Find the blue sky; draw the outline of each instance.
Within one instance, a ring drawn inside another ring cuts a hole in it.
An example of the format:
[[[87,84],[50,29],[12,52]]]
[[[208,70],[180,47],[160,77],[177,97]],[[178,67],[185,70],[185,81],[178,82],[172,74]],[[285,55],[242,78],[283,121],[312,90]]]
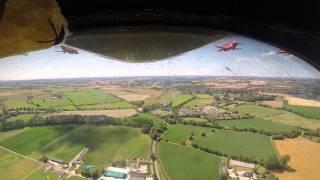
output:
[[[180,55],[159,61],[144,63],[132,63],[120,61],[105,57],[83,50],[79,49],[79,54],[74,55],[57,52],[62,50],[58,46],[43,50],[32,52],[27,55],[19,55],[0,59],[0,80],[18,80],[41,79],[84,77],[115,77],[138,76],[181,76],[185,75],[232,76],[252,76],[277,77],[320,78],[320,72],[296,56],[287,54],[277,54],[278,48],[272,46],[246,37],[236,36],[238,42],[241,43],[238,50],[223,52],[218,52],[215,46],[220,45],[232,38],[230,37],[224,38]]]

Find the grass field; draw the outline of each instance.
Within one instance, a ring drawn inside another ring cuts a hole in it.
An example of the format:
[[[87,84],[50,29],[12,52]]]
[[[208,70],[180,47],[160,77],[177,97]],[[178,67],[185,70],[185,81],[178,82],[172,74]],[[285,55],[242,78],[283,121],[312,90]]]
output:
[[[148,106],[156,104],[168,104],[173,100],[171,99],[175,99],[180,93],[179,91],[165,91],[167,92],[162,92],[164,93],[155,97],[154,96],[149,98],[145,99],[144,104],[144,106]]]
[[[59,108],[67,106],[72,106],[72,103],[67,99],[69,98],[65,97],[54,99],[49,95],[45,96],[37,96],[32,98],[32,103],[40,107],[41,108]]]
[[[81,110],[88,110],[105,109],[127,109],[132,108],[135,106],[125,101],[121,101],[119,102],[113,102],[100,104],[84,105],[79,106],[77,107]]]
[[[230,107],[231,110],[238,110],[241,114],[247,113],[263,119],[268,120],[279,123],[285,124],[291,126],[298,126],[306,128],[315,129],[320,128],[320,122],[319,120],[306,118],[290,112],[282,110],[271,108],[253,105],[239,105],[241,106],[234,107]]]
[[[171,106],[173,107],[177,107],[181,105],[182,105],[187,102],[193,98],[193,96],[189,94],[183,94],[179,95],[174,99],[170,102],[172,103]]]
[[[198,144],[203,147],[207,147],[213,150],[219,151],[226,154],[230,155],[241,156],[249,158],[253,158],[257,160],[263,160],[276,155],[275,149],[273,147],[270,137],[258,134],[247,132],[238,132],[227,130],[216,130],[212,133],[207,133],[207,136],[204,137],[200,136],[196,136],[192,143]]]
[[[58,179],[57,176],[51,173],[47,173],[43,171],[45,170],[42,169],[40,169],[36,171],[26,178],[26,180],[56,180]]]
[[[207,94],[194,94],[195,97],[201,99],[212,99],[212,96],[211,96]]]
[[[166,173],[170,179],[175,180],[191,180],[198,179],[205,180],[220,179],[219,169],[220,163],[220,158],[217,156],[183,146],[175,145],[167,143],[161,142],[159,146],[159,151],[161,164],[164,168]]]
[[[86,154],[86,164],[91,164],[101,169],[114,161],[121,160],[126,160],[127,158],[131,158],[148,157],[149,153],[151,140],[148,135],[142,134],[140,129],[137,129],[125,127],[103,126],[80,126],[64,136],[63,136],[56,141],[49,144],[43,147],[41,151],[49,156],[68,162],[85,147],[89,145],[93,147]]]
[[[30,128],[22,128],[24,129],[14,130],[4,132],[0,132],[0,142],[5,140],[6,139],[10,138],[11,137],[21,133],[29,129]]]
[[[12,153],[6,150],[0,148],[0,179],[6,180],[9,179],[24,179],[31,172],[40,166],[40,163],[25,158]]]
[[[316,119],[320,119],[320,107],[304,106],[293,105],[289,105],[287,101],[284,101],[284,108],[285,108],[290,111],[297,114],[307,118]]]
[[[27,97],[25,96],[10,96],[6,98],[8,99],[4,101],[4,103],[7,109],[20,108],[25,108],[23,107],[29,108],[27,107],[33,108],[37,107],[36,106],[30,103],[27,103]]]
[[[257,130],[261,130],[272,133],[279,134],[292,131],[294,128],[294,127],[278,123],[268,121],[258,118],[250,118],[252,119],[233,120],[231,120],[219,121],[219,124],[232,128],[235,127],[241,129],[253,128]]]
[[[33,114],[20,114],[20,115],[9,118],[8,121],[18,121],[16,120],[28,121],[32,119],[32,117],[36,116]]]
[[[283,113],[278,115],[268,117],[264,117],[264,119],[273,121],[274,122],[285,124],[292,126],[298,126],[311,129],[315,129],[320,128],[320,121],[318,120],[305,118],[301,116],[289,112],[283,111]]]
[[[171,142],[179,143],[181,144],[186,141],[192,132],[197,136],[200,136],[202,132],[211,132],[211,128],[200,127],[196,126],[187,125],[183,125],[177,124],[179,125],[175,125],[169,126],[168,130],[163,134],[163,139],[167,140]]]
[[[251,105],[241,105],[234,108],[232,108],[232,110],[236,110],[240,113],[243,114],[248,113],[252,115],[254,115],[258,117],[262,117],[278,115],[284,113],[280,110],[266,107],[261,106]]]
[[[187,107],[200,107],[205,106],[211,103],[212,103],[212,98],[208,98],[198,99],[199,98],[192,100],[182,106]]]
[[[122,100],[112,95],[106,93],[100,90],[90,89],[89,90],[85,90],[79,91],[70,92],[66,93],[66,94],[73,103],[78,106],[82,105],[86,105],[103,104],[114,102],[118,102]]]
[[[0,142],[0,145],[5,147],[9,149],[24,155],[31,155],[36,152],[49,143],[56,139],[63,134],[73,129],[75,127],[71,126],[49,126],[45,127],[37,127],[31,128],[23,132],[9,138],[5,139],[5,140]]]

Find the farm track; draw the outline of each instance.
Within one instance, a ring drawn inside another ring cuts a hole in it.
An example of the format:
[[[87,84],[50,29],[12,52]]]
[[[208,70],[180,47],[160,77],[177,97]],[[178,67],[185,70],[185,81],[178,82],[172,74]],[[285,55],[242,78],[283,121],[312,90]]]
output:
[[[6,148],[2,146],[0,146],[0,148],[15,154],[17,155],[25,158],[33,161],[39,163],[43,164],[43,163],[37,160],[27,156],[21,154]]]

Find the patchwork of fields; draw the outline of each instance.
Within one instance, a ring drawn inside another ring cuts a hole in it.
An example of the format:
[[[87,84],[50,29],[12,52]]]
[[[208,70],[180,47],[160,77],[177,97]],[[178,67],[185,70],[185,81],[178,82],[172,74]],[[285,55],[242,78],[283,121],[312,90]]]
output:
[[[73,89],[51,90],[42,89],[41,93],[39,95],[31,96],[23,95],[5,96],[1,96],[3,105],[8,109],[21,109],[25,108],[40,109],[53,109],[69,111],[78,110],[76,109],[84,110],[107,109],[123,109],[134,108],[135,106],[126,101],[123,100],[102,90],[96,89],[83,89],[77,90]]]
[[[202,147],[206,147],[229,155],[240,156],[251,158],[253,158],[259,161],[270,157],[276,155],[276,154],[271,141],[271,138],[267,136],[254,133],[246,132],[237,132],[229,130],[222,130],[214,129],[214,131],[210,128],[201,127],[186,125],[174,125],[169,127],[167,131],[164,133],[163,138],[166,141],[182,144],[186,142],[191,135],[193,135],[193,143],[198,145]],[[205,132],[205,136],[201,135]]]
[[[82,150],[88,146],[89,150],[85,155],[85,165],[94,165],[99,171],[116,161],[139,158],[150,159],[152,138],[155,139],[161,136],[156,155],[160,164],[162,174],[165,178],[174,180],[209,179],[219,179],[221,175],[221,161],[226,160],[222,156],[248,161],[255,161],[262,162],[273,157],[279,157],[278,148],[281,155],[288,154],[293,155],[292,161],[289,165],[298,170],[296,174],[300,177],[310,177],[306,173],[314,174],[315,177],[317,172],[305,169],[296,163],[306,163],[302,155],[309,152],[315,154],[314,150],[312,151],[299,146],[306,145],[317,150],[317,146],[304,141],[303,143],[294,141],[303,139],[301,137],[293,140],[275,141],[275,146],[268,133],[279,134],[288,133],[297,129],[297,126],[312,129],[320,128],[320,107],[301,106],[272,101],[256,102],[255,99],[264,100],[259,97],[247,96],[241,101],[249,101],[245,104],[238,105],[239,101],[233,102],[241,94],[225,93],[218,92],[203,94],[207,91],[180,91],[179,87],[170,89],[163,89],[152,86],[131,88],[127,86],[110,86],[110,88],[103,88],[97,85],[91,88],[81,86],[77,87],[65,87],[57,88],[49,87],[36,89],[30,96],[19,91],[0,94],[0,107],[10,108],[14,112],[22,111],[11,116],[5,120],[11,123],[35,123],[29,119],[39,113],[43,118],[51,115],[49,110],[53,109],[53,115],[104,115],[121,119],[121,123],[133,127],[94,125],[72,125],[68,124],[53,126],[28,127],[23,129],[4,132],[0,132],[0,179],[56,179],[56,175],[44,172],[38,159],[45,156],[66,162],[70,161]],[[177,115],[178,108],[191,109],[198,109],[193,107],[203,107],[211,104],[219,109],[226,107],[225,113],[245,114],[252,118],[224,120],[211,119],[203,114]],[[154,111],[171,112],[161,117],[149,113]],[[294,177],[285,173],[279,174],[280,178],[289,179]],[[273,108],[257,105],[256,104],[264,103],[277,108]],[[258,133],[246,132],[250,129]],[[316,168],[314,160],[311,167]],[[212,126],[210,127],[202,127],[198,125]],[[313,161],[308,156],[308,161]],[[282,105],[287,109],[281,109]],[[70,179],[78,179],[76,176]],[[187,123],[192,125],[182,125]]]

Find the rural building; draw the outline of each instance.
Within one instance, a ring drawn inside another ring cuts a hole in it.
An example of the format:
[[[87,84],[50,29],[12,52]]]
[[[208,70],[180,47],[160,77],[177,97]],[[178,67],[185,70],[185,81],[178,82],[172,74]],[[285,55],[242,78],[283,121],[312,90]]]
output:
[[[56,168],[60,168],[61,170],[61,168],[65,169],[69,167],[69,165],[60,160],[53,159],[49,159],[47,163],[52,166]]]
[[[256,174],[253,171],[253,170],[256,166],[255,164],[251,163],[244,162],[230,159],[229,162],[229,166],[228,173],[231,178],[233,178],[241,180],[256,180],[257,178]]]
[[[124,168],[112,167],[108,167],[103,174],[99,179],[100,180],[120,180],[118,179],[128,180],[129,178],[129,170],[130,172],[129,168]]]
[[[148,167],[151,163],[150,161],[146,161],[138,159],[139,160],[133,161],[132,160],[129,164],[130,169],[129,176],[129,180],[146,180],[148,175],[149,175],[148,168]]]

